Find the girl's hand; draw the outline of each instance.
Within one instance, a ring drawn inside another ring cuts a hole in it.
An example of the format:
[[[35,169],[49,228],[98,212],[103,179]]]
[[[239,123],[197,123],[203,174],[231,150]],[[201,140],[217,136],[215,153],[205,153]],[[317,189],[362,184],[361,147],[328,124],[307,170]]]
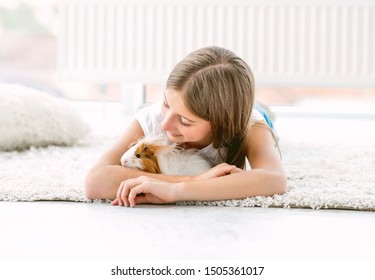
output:
[[[243,170],[239,168],[238,168],[234,165],[230,165],[226,163],[222,163],[201,174],[194,177],[193,178],[192,180],[201,180],[214,178],[223,176],[235,173],[242,172],[243,172]]]
[[[122,206],[122,205],[134,207],[137,204],[151,203],[152,204],[162,204],[169,203],[175,201],[176,193],[176,188],[175,184],[155,179],[146,176],[142,176],[137,178],[127,180],[122,182],[117,192],[116,199],[112,201],[111,205],[117,205]]]

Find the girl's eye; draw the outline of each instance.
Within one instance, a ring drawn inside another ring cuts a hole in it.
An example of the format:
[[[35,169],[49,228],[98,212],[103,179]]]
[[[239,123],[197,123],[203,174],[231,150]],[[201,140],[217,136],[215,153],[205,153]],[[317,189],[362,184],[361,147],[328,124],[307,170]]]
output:
[[[186,127],[190,127],[192,125],[190,124],[186,124],[188,123],[181,122],[182,125]]]
[[[166,101],[165,99],[163,103],[163,104],[165,108],[169,108],[169,106]]]
[[[191,126],[191,124],[184,121],[187,121],[185,120],[181,117],[180,116],[180,121],[181,125],[187,127]]]

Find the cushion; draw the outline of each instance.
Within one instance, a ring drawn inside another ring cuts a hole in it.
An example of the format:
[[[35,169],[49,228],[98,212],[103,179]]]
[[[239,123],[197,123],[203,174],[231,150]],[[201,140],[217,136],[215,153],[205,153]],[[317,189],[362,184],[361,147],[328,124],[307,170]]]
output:
[[[62,145],[67,146],[72,145],[85,136],[91,130],[88,125],[66,100],[52,96],[44,92],[35,89],[13,84],[0,84],[0,150],[6,151],[27,149],[32,146],[37,147],[41,147],[51,145]]]

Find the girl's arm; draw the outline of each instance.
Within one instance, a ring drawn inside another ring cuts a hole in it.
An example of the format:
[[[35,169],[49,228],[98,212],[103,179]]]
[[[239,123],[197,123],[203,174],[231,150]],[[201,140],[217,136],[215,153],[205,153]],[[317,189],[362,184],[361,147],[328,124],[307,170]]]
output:
[[[232,199],[249,197],[261,195],[262,196],[271,196],[275,194],[285,194],[287,182],[280,155],[277,143],[273,135],[267,125],[262,123],[256,123],[251,128],[248,141],[247,154],[252,169],[248,171],[238,172],[229,175],[200,181],[184,182],[178,184],[176,191],[176,200],[180,201],[185,200],[213,200]]]
[[[176,186],[176,201],[187,201],[191,200],[195,201],[204,200],[215,200],[238,199],[256,196],[271,196],[275,194],[284,194],[286,187],[285,177],[280,173],[262,169],[253,169],[255,170],[246,171],[206,180],[180,183]]]
[[[122,182],[114,204],[132,206],[142,203],[166,203],[178,201],[186,201],[237,199],[261,195],[264,196],[270,196],[276,194],[283,194],[286,190],[287,183],[278,148],[275,140],[267,125],[257,124],[252,126],[248,141],[248,149],[247,156],[251,164],[252,169],[248,171],[240,171],[235,166],[231,166],[227,164],[222,164],[191,180],[178,183],[170,183],[143,176],[141,177]]]
[[[146,175],[149,177],[158,179],[169,182],[180,182],[187,179],[187,177],[173,176],[169,176],[161,174],[153,174],[140,171],[136,169],[122,167],[120,161],[121,157],[128,149],[130,144],[137,140],[145,134],[137,120],[134,120],[123,135],[119,139],[98,161],[91,169],[86,176],[85,183],[85,194],[88,199],[114,199],[116,195],[121,182],[133,178]]]

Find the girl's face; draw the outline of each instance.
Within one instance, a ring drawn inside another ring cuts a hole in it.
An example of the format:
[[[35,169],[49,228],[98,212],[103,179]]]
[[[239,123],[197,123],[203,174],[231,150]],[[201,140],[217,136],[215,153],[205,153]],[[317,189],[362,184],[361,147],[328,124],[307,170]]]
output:
[[[196,116],[187,109],[183,101],[181,92],[176,90],[166,89],[164,97],[164,101],[163,110],[165,117],[161,125],[162,129],[167,132],[168,137],[172,142],[181,143],[185,143],[185,148],[202,148],[212,143],[212,135],[210,122]]]

